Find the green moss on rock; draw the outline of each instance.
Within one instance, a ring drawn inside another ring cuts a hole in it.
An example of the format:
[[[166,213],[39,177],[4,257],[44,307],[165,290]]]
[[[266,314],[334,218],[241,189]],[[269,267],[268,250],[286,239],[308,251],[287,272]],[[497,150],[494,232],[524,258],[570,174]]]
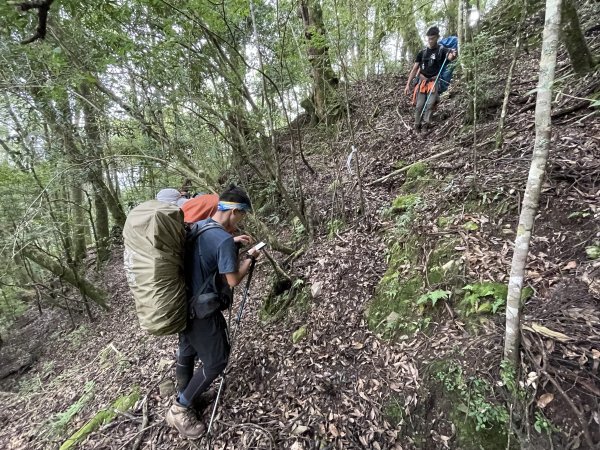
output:
[[[414,164],[407,170],[406,175],[406,180],[412,180],[425,176],[427,173],[428,168],[426,164],[421,162],[418,162]]]

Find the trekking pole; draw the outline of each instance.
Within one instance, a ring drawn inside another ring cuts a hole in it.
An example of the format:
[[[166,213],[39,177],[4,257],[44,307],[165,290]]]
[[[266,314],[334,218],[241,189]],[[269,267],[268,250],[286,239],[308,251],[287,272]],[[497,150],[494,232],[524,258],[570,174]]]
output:
[[[446,54],[446,56],[440,69],[437,75],[435,80],[433,89],[430,91],[428,95],[425,103],[421,112],[419,122],[421,121],[432,93],[433,91],[436,87],[437,83],[447,61],[448,54]]]
[[[256,262],[255,258],[253,257],[249,270],[245,287],[243,293],[242,301],[235,321],[235,329],[229,340],[230,348],[232,349],[243,314],[244,309],[248,295],[250,285]],[[226,374],[224,372],[221,379],[216,399],[215,399],[212,413],[207,431],[208,441],[210,446],[210,435],[220,397],[224,383]]]

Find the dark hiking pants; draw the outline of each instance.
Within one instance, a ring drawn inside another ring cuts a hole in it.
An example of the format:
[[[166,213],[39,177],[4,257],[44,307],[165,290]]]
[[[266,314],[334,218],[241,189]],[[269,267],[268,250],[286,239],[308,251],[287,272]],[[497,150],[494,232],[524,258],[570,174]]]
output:
[[[191,320],[186,329],[179,336],[179,345],[176,375],[179,391],[191,405],[196,404],[201,394],[207,390],[212,382],[223,372],[227,365],[230,352],[227,330],[227,323],[221,312],[217,312],[206,318]],[[194,370],[196,356],[202,361],[202,366]]]
[[[417,92],[415,115],[415,127],[418,128],[420,127],[422,123],[431,124],[431,116],[434,108],[439,99],[439,91],[437,83],[430,95],[428,102],[427,99],[430,93],[425,93]],[[427,105],[424,104],[427,102]],[[422,110],[425,108],[425,111]]]

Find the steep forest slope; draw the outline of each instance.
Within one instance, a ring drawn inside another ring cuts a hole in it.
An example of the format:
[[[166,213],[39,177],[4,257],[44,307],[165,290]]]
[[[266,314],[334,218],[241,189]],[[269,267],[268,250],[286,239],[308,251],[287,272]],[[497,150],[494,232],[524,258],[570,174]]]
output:
[[[489,43],[500,57],[486,65],[488,101],[479,105],[477,122],[466,124],[470,102],[466,83],[459,78],[441,104],[434,129],[420,135],[411,131],[412,108],[401,92],[406,75],[373,77],[348,86],[351,117],[336,128],[302,126],[300,134],[306,157],[315,174],[301,167],[304,194],[311,199],[315,237],[295,259],[273,253],[295,280],[278,284],[267,261],[260,264],[230,363],[231,368],[211,441],[183,441],[162,419],[170,400],[176,337],[153,338],[139,329],[123,272],[120,246],[116,244],[108,266],[98,279],[111,293],[111,311],[70,332],[67,318],[55,313],[40,318],[30,310],[2,352],[17,352],[29,343],[36,349],[28,371],[6,383],[1,394],[0,443],[1,448],[55,449],[99,411],[114,409],[115,399],[127,395],[133,406],[102,424],[82,442],[81,448],[379,449],[498,448],[589,448],[600,441],[598,365],[600,361],[600,267],[597,254],[600,243],[600,127],[597,100],[600,90],[600,71],[573,78],[566,54],[561,50],[555,104],[550,159],[528,263],[522,362],[515,380],[501,376],[505,287],[520,204],[534,141],[533,113],[539,49],[534,38],[517,67],[503,147],[494,147],[504,73],[511,57],[503,48],[511,27]],[[284,215],[277,198],[266,194],[257,202],[282,241],[305,240],[300,224],[275,221]],[[293,132],[277,135],[282,159],[290,158]],[[600,32],[593,31],[586,37],[596,56],[600,49]],[[360,181],[349,154],[354,144],[362,175]],[[539,35],[542,14],[529,24],[531,36]],[[51,335],[43,323],[61,323]],[[361,188],[366,210],[359,214]]]

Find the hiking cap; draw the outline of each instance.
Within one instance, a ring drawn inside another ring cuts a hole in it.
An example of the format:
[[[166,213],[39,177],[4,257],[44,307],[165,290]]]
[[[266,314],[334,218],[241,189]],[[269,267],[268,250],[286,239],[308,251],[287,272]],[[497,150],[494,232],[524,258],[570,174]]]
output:
[[[180,192],[176,189],[172,188],[167,188],[159,191],[156,196],[156,200],[170,204],[176,205],[181,196]]]

